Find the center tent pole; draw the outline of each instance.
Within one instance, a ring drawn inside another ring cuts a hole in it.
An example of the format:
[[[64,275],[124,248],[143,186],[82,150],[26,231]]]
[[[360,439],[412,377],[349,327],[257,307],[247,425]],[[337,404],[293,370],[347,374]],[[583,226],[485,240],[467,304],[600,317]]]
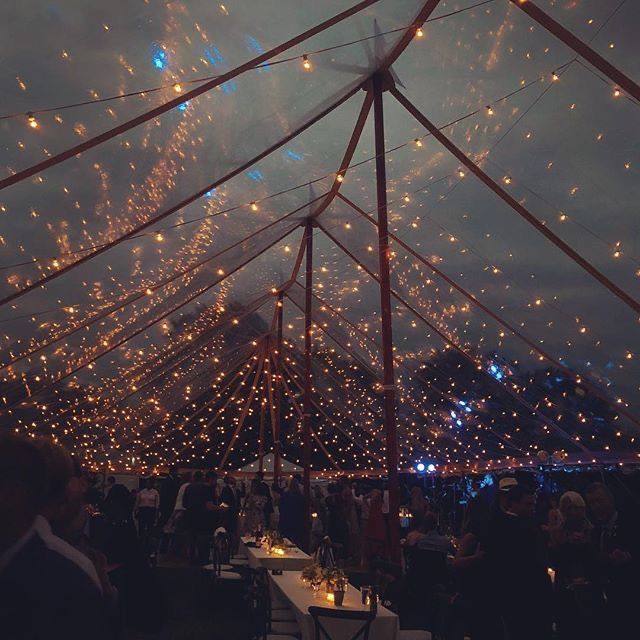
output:
[[[303,460],[304,473],[303,477],[304,491],[304,527],[304,538],[305,546],[308,550],[310,544],[311,524],[311,495],[310,478],[311,456],[312,383],[311,352],[313,263],[313,221],[310,217],[306,219],[305,226],[306,260],[305,285],[305,330],[304,353],[305,368],[304,375]]]
[[[276,304],[277,306],[277,331],[276,354],[275,398],[274,425],[273,433],[274,441],[273,445],[274,457],[274,483],[278,484],[281,473],[281,437],[282,395],[282,364],[283,326],[283,291],[279,291]]]
[[[398,479],[398,450],[396,424],[396,392],[394,371],[390,281],[390,256],[388,230],[387,202],[386,163],[384,131],[383,93],[386,88],[385,82],[393,82],[387,74],[377,73],[373,76],[371,89],[373,93],[376,170],[376,185],[378,220],[378,241],[383,361],[383,381],[384,413],[386,444],[386,459],[388,480],[389,506],[388,522],[391,556],[393,562],[400,562],[399,484]]]

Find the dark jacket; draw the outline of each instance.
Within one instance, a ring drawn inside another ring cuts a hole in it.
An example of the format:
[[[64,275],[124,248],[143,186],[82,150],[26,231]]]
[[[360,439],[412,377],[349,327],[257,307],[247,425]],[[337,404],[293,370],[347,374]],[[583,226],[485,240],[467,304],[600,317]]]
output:
[[[106,606],[101,593],[88,575],[70,559],[47,547],[41,537],[35,531],[32,536],[10,561],[0,574],[0,635],[5,640],[84,640],[89,637],[104,640],[110,637]]]

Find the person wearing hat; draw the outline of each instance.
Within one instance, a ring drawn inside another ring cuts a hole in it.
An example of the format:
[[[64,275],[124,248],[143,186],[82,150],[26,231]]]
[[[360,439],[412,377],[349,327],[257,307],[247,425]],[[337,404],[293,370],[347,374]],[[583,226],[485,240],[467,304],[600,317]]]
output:
[[[507,512],[507,498],[509,491],[512,487],[518,486],[517,478],[512,477],[504,477],[499,480],[498,507],[503,512]]]

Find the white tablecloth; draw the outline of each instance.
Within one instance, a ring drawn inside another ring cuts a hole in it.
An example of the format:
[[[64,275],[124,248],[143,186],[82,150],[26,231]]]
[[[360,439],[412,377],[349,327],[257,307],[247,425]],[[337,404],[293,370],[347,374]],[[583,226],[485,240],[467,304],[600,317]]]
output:
[[[241,539],[240,553],[245,553],[248,558],[250,568],[256,568],[261,566],[270,570],[273,569],[298,572],[308,565],[312,563],[312,558],[297,547],[286,548],[284,556],[273,555],[267,554],[265,547],[256,548],[246,546],[245,542],[252,539],[250,538]]]
[[[313,590],[302,583],[299,572],[292,571],[277,575],[268,574],[274,589],[281,599],[289,602],[294,613],[302,634],[302,640],[314,640],[314,625],[313,620],[308,611],[310,606],[317,606],[335,608],[333,604],[326,601],[326,593],[322,587],[314,599]],[[377,615],[371,626],[369,640],[395,640],[398,634],[399,622],[397,615],[382,606],[378,606]],[[362,625],[359,621],[345,621],[329,619],[320,619],[323,625],[335,640],[349,640]],[[360,591],[349,585],[341,608],[348,610],[365,610],[368,608],[362,605]]]

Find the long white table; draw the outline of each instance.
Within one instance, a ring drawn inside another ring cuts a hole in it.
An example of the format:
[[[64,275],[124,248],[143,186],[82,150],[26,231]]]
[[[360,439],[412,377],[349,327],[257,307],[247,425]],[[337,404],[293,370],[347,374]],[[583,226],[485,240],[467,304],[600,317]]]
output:
[[[256,568],[261,566],[269,570],[274,569],[278,570],[298,572],[311,563],[313,559],[307,554],[296,547],[289,547],[285,549],[285,555],[276,555],[268,554],[264,546],[258,548],[245,545],[252,538],[242,538],[240,546],[240,552],[246,554],[248,558],[250,568]]]
[[[325,591],[322,587],[315,598],[312,589],[303,584],[299,572],[291,571],[278,575],[269,575],[273,590],[279,598],[289,603],[293,611],[302,634],[302,640],[314,640],[314,625],[313,620],[308,611],[310,606],[317,606],[331,608],[337,608],[327,600]],[[398,616],[379,604],[376,617],[372,624],[370,630],[369,640],[395,640],[398,634],[399,624]],[[328,619],[321,619],[323,625],[335,640],[349,640],[362,625],[362,622]],[[362,603],[360,591],[349,585],[345,594],[342,610],[368,610]]]

